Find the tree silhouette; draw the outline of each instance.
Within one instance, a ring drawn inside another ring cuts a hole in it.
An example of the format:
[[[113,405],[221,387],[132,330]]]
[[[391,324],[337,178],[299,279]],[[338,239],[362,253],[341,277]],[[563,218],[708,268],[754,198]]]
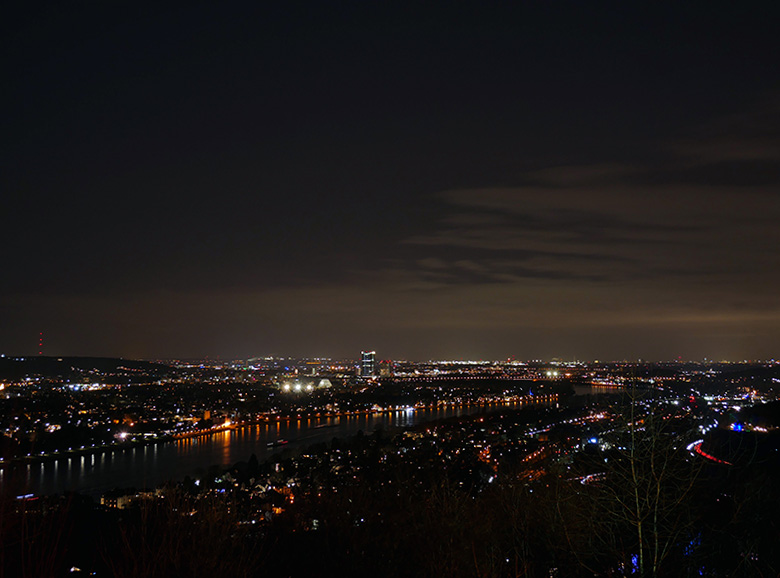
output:
[[[583,564],[599,567],[612,565],[621,572],[644,576],[677,575],[694,538],[694,527],[698,518],[696,495],[702,463],[691,458],[686,448],[687,418],[660,402],[648,399],[642,400],[632,392],[626,406],[614,409],[616,417],[611,449],[591,455],[589,465],[594,476],[570,481],[565,516],[572,542],[577,543]]]

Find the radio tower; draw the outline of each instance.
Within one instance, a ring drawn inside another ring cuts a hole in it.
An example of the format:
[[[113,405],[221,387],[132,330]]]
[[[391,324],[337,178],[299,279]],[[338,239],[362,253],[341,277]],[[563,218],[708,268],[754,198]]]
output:
[[[39,335],[39,351],[38,355],[40,356],[42,355],[43,343],[43,332],[40,332]]]

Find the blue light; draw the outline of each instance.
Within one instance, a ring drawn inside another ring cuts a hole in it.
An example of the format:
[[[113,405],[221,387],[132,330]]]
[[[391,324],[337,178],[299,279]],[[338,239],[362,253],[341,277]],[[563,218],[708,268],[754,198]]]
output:
[[[699,533],[693,537],[684,551],[684,556],[688,556],[692,555],[697,548],[701,545],[701,533]]]
[[[594,437],[593,437],[589,439],[589,443],[594,444],[598,443],[598,439]]]

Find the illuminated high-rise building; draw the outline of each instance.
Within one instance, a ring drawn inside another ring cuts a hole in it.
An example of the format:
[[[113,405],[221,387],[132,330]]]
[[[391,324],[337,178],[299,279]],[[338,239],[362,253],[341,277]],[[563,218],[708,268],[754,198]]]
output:
[[[375,375],[375,370],[376,366],[375,362],[376,352],[374,351],[362,351],[361,356],[360,375],[363,377],[370,377]]]
[[[389,377],[393,375],[393,370],[392,361],[388,360],[383,360],[378,363],[378,372],[380,377]]]

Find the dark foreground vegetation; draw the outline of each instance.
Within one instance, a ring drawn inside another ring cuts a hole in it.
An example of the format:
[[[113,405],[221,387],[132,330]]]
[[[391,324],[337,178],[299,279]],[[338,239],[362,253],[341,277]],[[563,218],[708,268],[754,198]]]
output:
[[[317,576],[435,577],[702,576],[777,576],[780,572],[780,479],[775,452],[728,468],[693,457],[683,442],[688,417],[655,410],[636,416],[624,407],[621,427],[609,427],[615,436],[609,447],[587,446],[576,452],[564,452],[564,442],[523,446],[522,451],[502,451],[500,460],[485,451],[487,446],[468,437],[468,428],[443,424],[394,435],[379,432],[311,449],[303,456],[278,458],[260,465],[253,459],[224,472],[213,472],[200,483],[189,480],[147,494],[122,509],[102,507],[77,494],[33,499],[4,498],[0,506],[0,576],[26,577],[95,575],[125,577],[217,576],[256,577]],[[505,447],[512,448],[512,424],[527,426],[544,420],[537,410],[479,423],[479,431],[499,430]]]

